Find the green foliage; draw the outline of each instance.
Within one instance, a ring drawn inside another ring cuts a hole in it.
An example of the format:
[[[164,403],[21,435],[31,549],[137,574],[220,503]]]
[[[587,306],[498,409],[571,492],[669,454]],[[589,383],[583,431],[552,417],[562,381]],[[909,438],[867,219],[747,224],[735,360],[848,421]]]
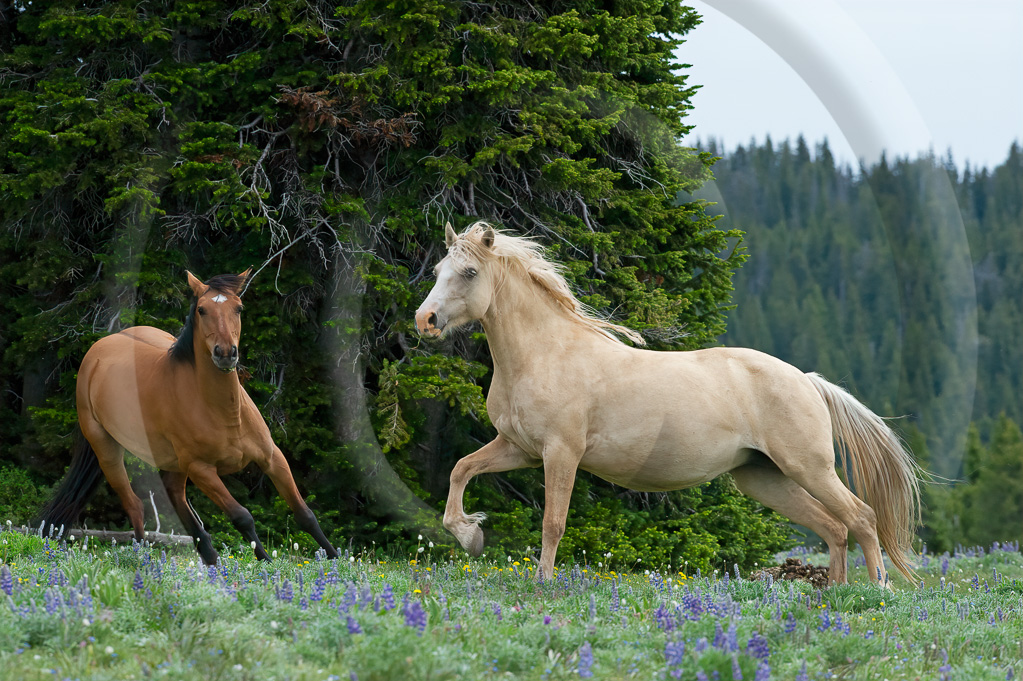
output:
[[[25,470],[6,465],[0,465],[0,524],[9,522],[16,526],[30,523],[33,519],[35,510],[45,501],[49,492],[47,488],[39,486]]]

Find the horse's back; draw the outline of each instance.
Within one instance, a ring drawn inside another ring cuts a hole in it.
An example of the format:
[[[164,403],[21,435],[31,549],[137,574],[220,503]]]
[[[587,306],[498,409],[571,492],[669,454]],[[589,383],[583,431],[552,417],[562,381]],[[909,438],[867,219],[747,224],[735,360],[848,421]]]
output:
[[[617,360],[598,363],[603,389],[591,395],[590,416],[587,420],[587,451],[580,466],[612,481],[638,490],[674,489],[704,482],[747,462],[755,451],[768,452],[780,431],[790,438],[818,427],[806,428],[804,424],[828,424],[826,405],[803,373],[795,367],[762,352],[740,348],[715,348],[680,352],[660,352],[628,349],[613,354]]]

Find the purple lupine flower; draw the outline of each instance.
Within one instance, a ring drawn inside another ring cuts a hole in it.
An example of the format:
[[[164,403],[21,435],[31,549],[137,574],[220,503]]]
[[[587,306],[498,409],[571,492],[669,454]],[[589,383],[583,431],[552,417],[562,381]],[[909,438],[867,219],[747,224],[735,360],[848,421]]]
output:
[[[656,625],[659,628],[669,632],[674,631],[674,618],[663,603],[659,605],[654,614]]]
[[[386,612],[396,608],[396,603],[394,597],[392,584],[386,582],[381,593],[382,605]]]
[[[502,610],[500,604],[495,601],[492,605],[493,614],[494,614],[499,622],[503,620]]]
[[[696,674],[696,681],[709,681],[709,680],[706,674],[702,670],[698,670]]]
[[[802,664],[801,669],[795,680],[796,681],[809,681],[809,677],[807,671],[806,661],[804,660]]]
[[[347,616],[347,629],[350,634],[359,634],[363,633],[363,631],[358,623],[355,619],[350,616]]]
[[[944,664],[939,668],[939,672],[941,672],[941,677],[940,677],[942,681],[949,681],[950,677],[950,673],[952,668],[948,661],[948,655],[947,651],[943,648],[942,653]]]
[[[766,637],[762,636],[758,632],[754,632],[752,636],[748,641],[746,650],[748,655],[758,660],[765,661],[769,658],[770,652],[769,645]]]
[[[293,588],[289,580],[285,579],[282,585],[277,591],[277,595],[278,599],[290,603],[292,602],[294,595]]]
[[[427,625],[427,616],[419,601],[413,601],[404,609],[405,621],[405,625],[416,629],[419,636],[421,636]]]
[[[595,601],[595,597],[591,592],[589,603],[589,617],[591,621],[596,619],[597,614],[597,610]]]
[[[616,578],[612,580],[612,593],[610,609],[612,613],[616,613],[620,611],[620,597],[618,587],[618,579]]]
[[[729,627],[726,638],[727,648],[727,652],[737,652],[739,648],[737,637],[737,626],[735,622],[732,622]]]
[[[941,567],[942,577],[946,576],[949,568],[949,558],[947,552],[942,558]]]
[[[759,663],[756,670],[754,681],[770,681],[770,676],[771,670],[768,662],[765,660]]]
[[[0,569],[0,589],[8,596],[12,595],[13,591],[13,577],[11,571],[5,563]]]
[[[135,574],[132,586],[133,590],[137,593],[144,588],[144,581],[142,576],[138,568],[135,572]]]
[[[785,632],[790,634],[794,632],[797,627],[797,622],[792,612],[789,610],[784,627]]]
[[[321,575],[314,583],[314,587],[309,597],[309,600],[315,602],[322,600],[327,585],[327,581],[326,577]]]
[[[59,595],[55,591],[55,590],[51,588],[46,591],[44,595],[45,609],[47,613],[52,616],[56,614],[60,609],[62,602]]]
[[[831,628],[831,620],[830,615],[827,609],[823,609],[818,615],[820,620],[820,623],[817,628],[820,631],[826,631]]]
[[[719,619],[715,623],[715,635],[711,645],[715,648],[725,649],[726,641],[724,632]]]
[[[685,645],[683,641],[672,641],[670,640],[666,642],[664,651],[666,662],[669,668],[671,676],[677,679],[681,677],[682,671],[681,667],[684,659]]]
[[[356,605],[357,595],[355,583],[350,581],[347,586],[345,593],[338,606],[339,612],[347,613]]]
[[[585,678],[589,678],[593,677],[592,666],[594,661],[593,657],[592,648],[588,641],[584,641],[583,645],[579,648],[578,657],[577,670],[580,677]]]

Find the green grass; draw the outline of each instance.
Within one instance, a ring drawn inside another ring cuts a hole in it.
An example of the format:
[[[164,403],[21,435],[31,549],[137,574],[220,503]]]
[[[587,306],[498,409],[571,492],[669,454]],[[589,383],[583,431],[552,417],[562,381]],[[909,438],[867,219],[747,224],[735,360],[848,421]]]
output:
[[[924,586],[897,583],[894,593],[868,584],[864,567],[852,567],[850,584],[817,591],[802,583],[774,583],[678,573],[620,574],[602,565],[564,567],[556,579],[539,586],[531,577],[535,556],[509,562],[423,554],[384,561],[360,554],[330,561],[278,549],[280,558],[265,564],[252,560],[247,549],[226,550],[221,566],[211,574],[190,551],[131,546],[48,542],[0,530],[0,667],[3,679],[238,679],[343,680],[531,678],[661,679],[736,678],[797,679],[804,671],[806,679],[1018,679],[1023,671],[1023,557],[1016,549],[950,557],[942,586],[942,557],[930,557],[921,569]],[[393,607],[387,607],[386,584],[393,595]],[[809,555],[811,562],[826,562],[826,556]]]

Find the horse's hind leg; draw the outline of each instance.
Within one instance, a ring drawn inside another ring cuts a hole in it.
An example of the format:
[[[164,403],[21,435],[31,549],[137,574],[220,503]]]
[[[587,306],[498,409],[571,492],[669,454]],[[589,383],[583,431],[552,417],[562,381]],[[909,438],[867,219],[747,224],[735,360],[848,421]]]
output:
[[[499,435],[495,439],[477,451],[462,458],[455,465],[450,476],[450,487],[443,520],[443,524],[456,538],[464,549],[472,556],[480,556],[483,548],[483,533],[478,524],[485,518],[485,514],[480,513],[465,515],[463,504],[463,496],[466,484],[478,474],[499,472],[539,466],[541,462],[527,456],[520,448]]]
[[[847,527],[828,511],[826,507],[814,498],[794,481],[787,477],[773,465],[749,464],[730,471],[739,490],[786,517],[793,522],[812,530],[825,540],[829,549],[829,578],[832,583],[847,583]]]
[[[119,498],[132,526],[135,539],[141,542],[144,538],[144,505],[132,488],[124,464],[125,449],[97,422],[91,418],[80,418],[80,424],[83,434],[92,446],[103,474]]]
[[[186,530],[196,543],[196,547],[206,565],[215,565],[219,556],[214,548],[211,537],[205,530],[200,520],[191,507],[187,500],[185,491],[188,478],[185,473],[164,471],[160,473],[162,482],[176,512],[184,525]]]
[[[328,558],[337,558],[339,554],[326,537],[318,523],[314,514],[301,495],[295,483],[287,461],[282,452],[274,445],[273,454],[268,462],[262,469],[271,480],[282,497],[295,515],[299,528],[309,534],[325,551]]]
[[[876,514],[867,504],[853,494],[838,476],[834,468],[834,453],[830,448],[819,450],[827,453],[816,456],[807,456],[803,461],[810,462],[800,466],[792,466],[788,471],[783,465],[781,470],[821,503],[848,528],[863,550],[871,580],[876,580],[884,586],[888,583],[887,572],[883,562],[877,531]]]

